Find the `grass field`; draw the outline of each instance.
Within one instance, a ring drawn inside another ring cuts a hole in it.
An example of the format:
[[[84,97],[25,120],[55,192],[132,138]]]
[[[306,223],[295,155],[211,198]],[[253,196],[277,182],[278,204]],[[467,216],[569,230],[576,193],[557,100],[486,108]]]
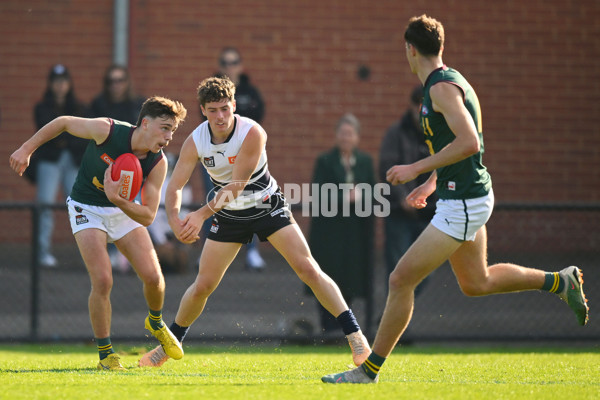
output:
[[[351,361],[348,348],[332,346],[188,346],[183,361],[168,361],[161,369],[141,369],[134,366],[145,348],[118,346],[126,372],[96,371],[97,354],[94,346],[45,344],[41,345],[0,345],[0,399],[292,399],[430,399],[600,399],[600,348],[558,350],[547,348],[524,349],[433,347],[398,348],[384,366],[378,385],[335,385],[320,383],[322,375],[347,369]]]

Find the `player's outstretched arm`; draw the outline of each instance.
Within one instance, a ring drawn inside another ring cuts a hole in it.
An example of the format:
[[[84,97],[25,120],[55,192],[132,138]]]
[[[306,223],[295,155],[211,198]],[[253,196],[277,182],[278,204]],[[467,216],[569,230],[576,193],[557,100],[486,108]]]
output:
[[[30,159],[35,150],[45,143],[53,139],[62,133],[67,132],[75,136],[86,139],[93,139],[98,143],[102,143],[108,135],[110,130],[110,123],[108,119],[104,118],[98,118],[92,119],[69,116],[61,116],[51,121],[39,130],[18,149],[10,156],[10,167],[21,176],[29,165]]]

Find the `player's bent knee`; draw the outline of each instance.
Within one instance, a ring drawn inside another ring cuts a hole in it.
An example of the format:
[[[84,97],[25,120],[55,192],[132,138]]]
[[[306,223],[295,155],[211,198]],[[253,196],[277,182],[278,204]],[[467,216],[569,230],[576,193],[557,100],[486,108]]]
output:
[[[144,284],[147,286],[151,287],[164,288],[165,284],[164,282],[164,278],[161,273],[155,272],[157,273],[148,274],[144,276],[141,278]]]
[[[388,281],[389,288],[390,292],[402,290],[413,290],[418,286],[418,282],[414,281],[414,278],[408,274],[404,273],[397,268],[390,275]]]
[[[485,295],[488,293],[486,289],[484,284],[477,282],[459,282],[460,287],[463,294],[469,297],[476,297]]]
[[[299,262],[294,265],[294,269],[298,276],[303,282],[309,286],[317,283],[322,277],[322,272],[318,266],[309,259],[306,259]]]
[[[201,299],[206,298],[211,295],[219,284],[214,284],[210,282],[204,281],[196,282],[193,287],[192,293],[191,293],[194,298]]]
[[[302,273],[298,273],[299,278],[307,285],[311,287],[319,282],[322,277],[321,276],[320,271],[314,269],[312,270],[303,271]]]

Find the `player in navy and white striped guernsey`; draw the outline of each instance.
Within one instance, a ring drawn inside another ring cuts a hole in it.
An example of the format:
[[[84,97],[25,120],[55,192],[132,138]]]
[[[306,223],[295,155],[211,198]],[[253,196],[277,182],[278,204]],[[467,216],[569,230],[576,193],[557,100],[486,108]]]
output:
[[[209,296],[214,291],[242,245],[249,242],[255,233],[261,241],[267,240],[281,253],[304,283],[311,288],[322,305],[337,318],[352,350],[354,363],[359,366],[370,355],[370,348],[354,316],[344,300],[336,283],[322,271],[312,256],[302,233],[294,220],[287,204],[274,179],[268,171],[266,149],[266,132],[256,121],[235,115],[235,85],[227,78],[207,78],[198,87],[198,98],[207,121],[198,126],[186,140],[168,186],[165,201],[169,222],[177,238],[184,243],[193,243],[198,239],[200,230],[205,220],[212,217],[213,221],[200,258],[198,276],[184,295],[171,330],[181,342],[190,326],[202,312]],[[217,188],[217,194],[203,207],[180,218],[181,190],[188,181],[199,160],[206,169]],[[142,357],[139,366],[160,366],[169,358],[158,346]]]

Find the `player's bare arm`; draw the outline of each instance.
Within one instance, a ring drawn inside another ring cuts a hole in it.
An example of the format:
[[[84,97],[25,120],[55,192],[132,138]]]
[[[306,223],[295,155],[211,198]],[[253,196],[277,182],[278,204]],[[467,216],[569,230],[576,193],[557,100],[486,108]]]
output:
[[[434,193],[436,189],[437,173],[436,171],[433,171],[427,181],[417,187],[406,197],[406,201],[408,205],[417,209],[421,209],[427,206],[427,199],[430,195]]]
[[[478,152],[480,148],[479,136],[473,119],[464,104],[463,92],[455,84],[441,82],[431,87],[430,92],[434,111],[441,113],[455,136],[454,141],[437,153],[431,156],[417,162],[417,167],[422,173],[432,171],[441,167],[453,164],[463,160]]]
[[[223,187],[210,202],[197,211],[188,214],[184,219],[184,225],[182,229],[182,239],[187,240],[198,235],[204,221],[215,213],[225,208],[229,203],[237,198],[246,186],[260,159],[260,156],[266,143],[266,133],[255,125],[247,134],[236,158],[232,174],[232,182]]]
[[[178,240],[183,241],[181,238],[181,231],[183,223],[179,216],[182,200],[182,191],[184,187],[188,182],[196,166],[198,159],[198,153],[191,134],[186,139],[180,151],[179,157],[169,181],[166,191],[165,198],[165,210],[167,214],[169,224]],[[189,242],[190,243],[198,239],[198,237]]]
[[[141,197],[141,204],[126,200],[119,195],[119,190],[122,183],[123,177],[116,181],[112,179],[112,164],[106,169],[104,179],[104,188],[107,198],[124,212],[128,216],[137,222],[145,226],[149,226],[154,221],[160,202],[161,188],[165,178],[168,166],[166,157],[163,157],[154,167],[146,179],[142,188]]]
[[[473,120],[464,104],[462,92],[458,87],[449,83],[441,82],[431,87],[430,92],[434,111],[443,114],[445,119],[455,136],[455,140],[439,152],[409,165],[400,165],[390,168],[386,176],[388,181],[393,184],[405,183],[411,181],[421,174],[432,171],[441,167],[454,164],[478,152],[480,147],[479,137]]]
[[[18,149],[10,156],[10,167],[21,176],[29,165],[31,155],[43,144],[53,139],[62,133],[67,132],[75,136],[85,139],[94,139],[98,144],[103,142],[109,134],[110,128],[110,123],[108,119],[104,118],[91,119],[69,116],[62,116],[53,120],[44,126],[39,130]]]

